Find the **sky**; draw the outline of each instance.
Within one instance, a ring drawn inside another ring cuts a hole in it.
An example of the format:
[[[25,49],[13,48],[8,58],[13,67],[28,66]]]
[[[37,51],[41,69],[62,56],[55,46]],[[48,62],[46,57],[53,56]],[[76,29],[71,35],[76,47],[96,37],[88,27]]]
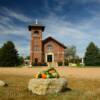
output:
[[[31,38],[30,33],[28,30],[28,25],[30,25],[34,23],[36,19],[45,26],[45,30],[43,33],[43,39],[44,39],[49,36],[51,36],[62,43],[67,46],[72,46],[72,45],[76,46],[77,51],[77,55],[81,56],[79,57],[84,57],[84,53],[86,52],[86,48],[90,42],[94,42],[99,48],[100,46],[100,0],[0,0],[0,47],[7,41],[13,41],[19,54],[22,56],[26,56],[30,54],[30,40]]]

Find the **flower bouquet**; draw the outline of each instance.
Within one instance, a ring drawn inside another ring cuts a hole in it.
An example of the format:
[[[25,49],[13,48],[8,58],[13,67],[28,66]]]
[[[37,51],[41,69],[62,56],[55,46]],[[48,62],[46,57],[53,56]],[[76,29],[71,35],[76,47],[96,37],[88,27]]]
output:
[[[36,79],[40,78],[44,79],[53,78],[59,78],[59,75],[55,68],[51,67],[50,68],[44,71],[38,73],[34,75],[34,78],[38,78]]]

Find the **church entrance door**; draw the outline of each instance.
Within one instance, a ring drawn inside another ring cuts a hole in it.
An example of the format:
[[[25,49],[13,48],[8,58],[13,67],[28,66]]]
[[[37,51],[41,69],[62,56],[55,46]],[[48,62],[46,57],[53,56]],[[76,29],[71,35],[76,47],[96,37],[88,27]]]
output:
[[[52,62],[52,55],[47,55],[47,62]]]

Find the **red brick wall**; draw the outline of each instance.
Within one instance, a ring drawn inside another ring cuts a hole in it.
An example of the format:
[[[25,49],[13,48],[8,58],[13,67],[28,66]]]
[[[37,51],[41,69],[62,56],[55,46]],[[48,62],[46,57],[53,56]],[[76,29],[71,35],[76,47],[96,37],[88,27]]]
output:
[[[31,47],[30,51],[31,49],[30,56],[30,63],[34,62],[36,57],[38,60],[38,62],[42,62],[42,30],[37,28],[33,30],[31,30]],[[34,32],[37,31],[39,32],[38,36],[34,36]]]
[[[54,61],[56,62],[60,62],[64,61],[64,48],[60,45],[54,41],[50,40],[52,41],[48,41],[48,42],[44,44],[44,53],[49,53],[50,52],[54,53]],[[53,47],[52,51],[48,51],[48,46],[49,44],[52,45],[52,49]]]

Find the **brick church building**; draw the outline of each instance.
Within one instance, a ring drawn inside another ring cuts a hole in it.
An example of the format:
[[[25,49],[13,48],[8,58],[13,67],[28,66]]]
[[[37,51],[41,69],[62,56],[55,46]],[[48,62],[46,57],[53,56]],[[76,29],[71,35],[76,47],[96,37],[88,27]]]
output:
[[[32,25],[29,25],[28,28],[31,33],[31,43],[30,47],[31,45],[30,54],[30,64],[32,64],[32,62],[40,63],[47,62],[45,63],[52,62],[57,62],[55,63],[59,62],[63,62],[64,60],[64,49],[67,47],[65,46],[61,43],[52,37],[47,37],[47,38],[43,40],[42,37],[42,32],[43,32],[45,28],[46,27],[40,24],[36,23]]]

